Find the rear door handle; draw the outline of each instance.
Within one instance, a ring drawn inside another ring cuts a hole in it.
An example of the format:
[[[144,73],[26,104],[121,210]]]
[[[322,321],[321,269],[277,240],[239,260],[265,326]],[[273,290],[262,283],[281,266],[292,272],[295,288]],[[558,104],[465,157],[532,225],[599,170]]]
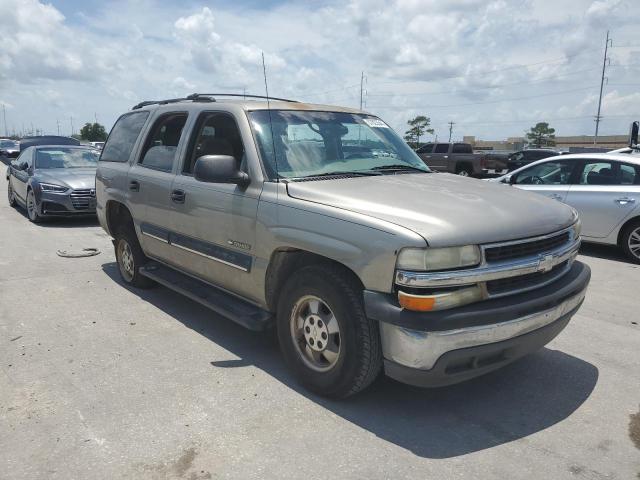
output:
[[[138,192],[140,189],[140,183],[137,181],[133,180],[129,182],[129,189],[132,191]]]
[[[626,197],[622,197],[622,198],[615,199],[614,201],[620,205],[624,205],[631,204],[635,203],[635,198]]]
[[[171,200],[176,203],[184,203],[185,201],[186,193],[182,190],[173,190],[171,193]]]

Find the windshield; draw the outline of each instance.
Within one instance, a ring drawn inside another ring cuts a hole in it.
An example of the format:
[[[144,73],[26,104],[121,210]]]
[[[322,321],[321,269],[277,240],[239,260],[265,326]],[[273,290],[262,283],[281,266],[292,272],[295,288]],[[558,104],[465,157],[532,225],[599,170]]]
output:
[[[35,168],[40,169],[69,168],[84,168],[97,167],[99,155],[94,149],[74,148],[66,148],[54,147],[39,149],[36,151]]]
[[[8,140],[2,140],[4,141],[0,141],[0,148],[16,148],[18,147],[18,143],[14,141]]]
[[[400,171],[429,172],[428,168],[415,153],[394,131],[378,118],[365,115],[330,112],[275,110],[262,110],[248,113],[267,173],[272,178],[295,178],[345,174],[376,174],[391,173]],[[272,139],[272,130],[275,143]]]

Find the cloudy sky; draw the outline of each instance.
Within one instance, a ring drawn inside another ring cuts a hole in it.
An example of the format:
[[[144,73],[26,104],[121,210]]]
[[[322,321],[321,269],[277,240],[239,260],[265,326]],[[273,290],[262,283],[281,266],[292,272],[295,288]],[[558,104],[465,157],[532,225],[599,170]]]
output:
[[[380,116],[402,133],[407,119],[418,114],[428,115],[441,138],[448,136],[448,121],[455,121],[454,136],[471,135],[490,140],[520,135],[537,121],[549,121],[559,135],[593,134],[606,32],[609,28],[613,39],[603,101],[601,134],[627,133],[629,121],[640,117],[640,37],[636,23],[638,0],[371,0],[301,1],[255,0],[164,1],[158,0],[54,0],[49,3],[33,0],[1,0],[0,5],[0,102],[5,104],[8,131],[36,128],[52,133],[70,134],[72,117],[75,129],[95,117],[109,129],[118,116],[140,100],[181,96],[194,92],[241,92],[265,94],[260,52],[265,54],[271,95],[307,101],[359,106],[361,72],[365,71],[365,109]],[[4,123],[0,116],[0,134],[4,134]]]

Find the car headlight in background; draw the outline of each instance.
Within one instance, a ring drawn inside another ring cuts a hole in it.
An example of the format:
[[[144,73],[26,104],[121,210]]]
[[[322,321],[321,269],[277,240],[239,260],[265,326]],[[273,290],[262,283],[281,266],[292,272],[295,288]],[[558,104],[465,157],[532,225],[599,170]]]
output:
[[[582,225],[581,224],[581,220],[578,218],[576,222],[574,223],[572,227],[574,234],[574,239],[576,239],[580,238]]]
[[[70,188],[64,186],[52,184],[42,183],[40,183],[41,190],[45,192],[62,193],[66,192]]]
[[[417,271],[423,271],[446,270],[477,265],[481,262],[481,256],[480,249],[475,245],[466,245],[468,246],[437,248],[406,248],[400,251],[397,261],[397,268],[401,269]]]

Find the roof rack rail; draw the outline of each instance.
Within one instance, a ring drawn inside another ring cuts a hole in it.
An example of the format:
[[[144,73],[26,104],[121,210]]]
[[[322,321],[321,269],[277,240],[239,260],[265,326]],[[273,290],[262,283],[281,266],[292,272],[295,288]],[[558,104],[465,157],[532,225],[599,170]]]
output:
[[[213,97],[219,97],[223,96],[230,97],[264,99],[294,103],[298,103],[298,101],[294,100],[275,97],[258,95],[246,94],[224,93],[195,93],[188,96],[187,99],[196,101],[202,98]]]
[[[143,101],[133,106],[132,111],[143,107],[156,104],[161,105],[180,102],[182,101],[205,102],[214,102],[217,100],[213,97],[230,97],[260,99],[266,99],[286,102],[299,103],[295,100],[273,97],[269,97],[258,95],[243,94],[223,93],[203,93],[205,94],[195,93],[183,98],[177,98],[161,100],[155,100]]]

